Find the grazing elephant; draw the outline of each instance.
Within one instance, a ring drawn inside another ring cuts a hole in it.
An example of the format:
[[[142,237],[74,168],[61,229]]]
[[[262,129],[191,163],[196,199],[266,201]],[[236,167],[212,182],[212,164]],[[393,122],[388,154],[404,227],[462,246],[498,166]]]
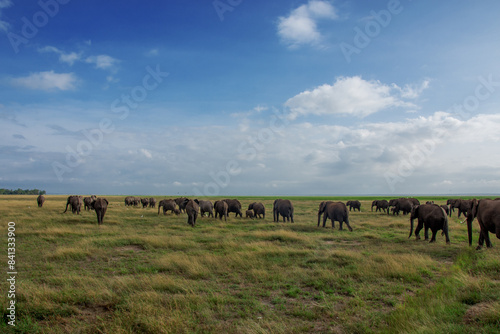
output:
[[[246,210],[246,218],[249,218],[254,219],[255,215],[254,216],[254,211],[252,210]]]
[[[180,212],[185,212],[185,208],[187,204],[189,201],[189,199],[185,197],[180,197],[173,200],[175,201],[179,208]]]
[[[340,202],[324,202],[324,205],[319,209],[323,211],[323,227],[325,227],[327,219],[330,219],[332,223],[332,228],[334,228],[334,222],[337,221],[339,222],[339,230],[343,229],[344,221],[351,232],[353,230],[349,223],[349,215],[347,207],[344,203]],[[318,212],[318,217],[320,214]],[[319,227],[319,221],[318,224]]]
[[[500,200],[482,199],[478,201],[474,198],[472,201],[472,209],[468,211],[467,220],[467,224],[469,245],[472,245],[472,223],[475,217],[477,218],[480,228],[480,233],[478,245],[476,249],[478,250],[482,248],[485,241],[488,248],[492,247],[489,235],[490,232],[496,235],[497,238],[500,239]]]
[[[66,207],[64,213],[67,211],[69,205],[70,206],[71,206],[72,213],[75,214],[75,213],[79,214],[80,212],[83,201],[82,196],[72,195],[70,196],[68,196],[67,201]]]
[[[253,210],[254,216],[254,217],[259,218],[265,218],[265,207],[262,203],[258,202],[253,202],[255,203],[251,203],[248,207],[248,210]]]
[[[373,206],[377,207],[376,208],[376,212],[380,211],[385,212],[390,210],[388,210],[389,206],[389,202],[386,200],[376,200],[372,202],[372,206],[371,209],[373,212]]]
[[[394,214],[400,215],[399,214],[399,212],[402,211],[404,215],[405,215],[411,212],[413,206],[414,206],[413,202],[409,199],[405,198],[400,198],[398,199],[394,199],[389,201],[389,206],[393,206],[394,207],[392,211],[394,216]],[[389,215],[389,210],[387,210],[387,211]]]
[[[143,208],[147,208],[149,205],[149,199],[147,198],[141,198],[140,201],[141,203]]]
[[[96,212],[98,225],[100,225],[103,223],[103,219],[107,209],[107,207],[109,203],[107,199],[103,198],[96,198],[93,202],[92,200],[91,206],[95,211]]]
[[[37,201],[38,207],[43,207],[43,205],[45,201],[45,197],[43,195],[40,195],[37,197]]]
[[[294,209],[292,204],[290,200],[284,199],[277,199],[274,201],[273,208],[273,221],[278,223],[280,214],[283,218],[283,222],[285,222],[285,218],[293,223],[294,223],[293,217]]]
[[[177,214],[175,215],[179,215],[181,213],[175,201],[171,199],[163,199],[165,200],[161,200],[158,204],[158,216],[162,207],[163,209],[163,214],[166,215],[166,212],[170,210],[171,212]]]
[[[228,214],[232,212],[235,212],[235,217],[237,217],[238,215],[243,218],[241,209],[242,208],[241,203],[236,199],[226,199],[222,200],[225,201],[228,205]]]
[[[225,221],[227,221],[228,213],[228,206],[226,202],[224,201],[217,201],[214,203],[215,217],[216,219],[219,214],[219,217],[222,221],[222,217],[224,217]]]
[[[348,201],[346,204],[346,206],[349,206],[349,211],[351,211],[351,209],[354,209],[354,212],[357,208],[359,212],[360,211],[361,203],[357,200],[353,200],[355,201]]]
[[[197,201],[199,200],[195,199],[195,202],[197,202],[199,206],[200,210],[200,216],[203,217],[206,212],[208,215],[208,217],[214,217],[213,210],[213,205],[211,201],[205,200]]]
[[[83,199],[84,207],[84,211],[90,211],[92,209],[92,205],[91,205],[94,199],[91,198],[93,197],[84,197]]]
[[[156,199],[152,197],[150,198],[149,199],[149,207],[151,208],[155,208],[156,206]]]
[[[197,215],[198,217],[199,206],[197,202],[193,200],[188,200],[188,201],[185,206],[185,210],[188,216],[188,224],[194,227],[196,223]]]
[[[444,234],[446,239],[446,243],[449,244],[450,243],[448,226],[448,217],[444,209],[438,205],[434,204],[423,204],[425,205],[414,206],[411,211],[410,223],[411,225],[409,237],[410,238],[412,234],[413,230],[413,226],[414,219],[418,219],[418,223],[415,229],[415,236],[418,241],[420,238],[419,233],[422,228],[426,229],[425,230],[425,240],[428,240],[428,230],[430,229],[432,232],[432,237],[429,243],[436,242],[436,234],[438,230],[443,230],[442,234]]]

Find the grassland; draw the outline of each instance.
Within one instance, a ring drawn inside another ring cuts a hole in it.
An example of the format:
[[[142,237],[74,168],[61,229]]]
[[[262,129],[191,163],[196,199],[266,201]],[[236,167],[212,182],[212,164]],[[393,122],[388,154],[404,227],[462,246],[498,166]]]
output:
[[[1,333],[371,333],[498,333],[500,329],[500,240],[493,238],[494,248],[477,251],[467,245],[466,225],[460,224],[456,215],[450,219],[450,246],[440,234],[435,244],[409,239],[409,216],[390,216],[370,211],[371,198],[361,198],[362,211],[349,214],[354,231],[325,228],[317,227],[317,207],[322,198],[292,197],[295,208],[295,223],[273,223],[271,208],[272,198],[239,197],[244,207],[257,199],[266,205],[267,215],[263,221],[230,217],[227,222],[200,217],[195,228],[188,226],[186,215],[157,215],[157,210],[123,206],[123,197],[107,197],[110,202],[103,226],[97,227],[95,212],[83,212],[79,215],[64,214],[65,196],[48,196],[43,209],[36,206],[36,196],[14,196],[0,196],[1,227],[0,250],[4,278],[0,279],[0,304],[4,321],[0,325]],[[16,222],[16,307],[16,328],[7,325],[7,224],[10,220]],[[474,222],[474,245],[478,238],[478,225]],[[441,205],[446,198],[433,198]]]

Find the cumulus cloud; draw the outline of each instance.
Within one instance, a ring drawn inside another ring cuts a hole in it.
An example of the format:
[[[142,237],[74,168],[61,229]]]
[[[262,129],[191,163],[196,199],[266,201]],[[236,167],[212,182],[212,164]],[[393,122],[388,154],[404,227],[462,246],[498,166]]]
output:
[[[51,46],[47,46],[43,48],[41,48],[37,51],[44,53],[49,52],[51,52],[59,54],[59,59],[61,62],[69,64],[71,66],[73,65],[75,61],[77,61],[81,60],[81,53],[72,52],[68,53],[66,53],[63,51],[55,47]]]
[[[118,61],[118,60],[108,55],[99,55],[97,56],[91,56],[87,57],[85,61],[88,63],[95,64],[96,68],[101,69],[112,69],[117,65]]]
[[[311,0],[306,4],[302,5],[295,9],[286,17],[279,17],[278,22],[278,35],[282,41],[291,48],[296,48],[302,45],[317,45],[321,42],[322,36],[317,26],[317,21],[324,19],[328,19],[333,20],[339,18],[333,5],[327,1]]]
[[[44,71],[42,72],[31,73],[29,76],[24,77],[14,78],[11,80],[12,84],[26,88],[36,90],[44,90],[48,91],[53,90],[62,90],[62,91],[75,89],[75,86],[77,82],[77,79],[74,73],[56,73],[53,71]]]
[[[402,100],[398,95],[394,93],[394,88],[379,81],[367,81],[358,76],[352,77],[339,77],[333,85],[327,84],[322,85],[311,90],[307,90],[293,97],[286,101],[285,106],[290,109],[292,120],[298,116],[311,114],[316,115],[326,115],[330,114],[349,115],[363,117],[391,107],[398,107],[417,108],[414,104]]]

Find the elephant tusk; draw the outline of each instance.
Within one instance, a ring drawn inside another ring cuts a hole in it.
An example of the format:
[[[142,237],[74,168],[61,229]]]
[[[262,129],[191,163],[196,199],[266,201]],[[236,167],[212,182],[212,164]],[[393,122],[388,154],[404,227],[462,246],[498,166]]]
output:
[[[467,219],[467,218],[462,221],[460,221],[460,224],[463,224]]]

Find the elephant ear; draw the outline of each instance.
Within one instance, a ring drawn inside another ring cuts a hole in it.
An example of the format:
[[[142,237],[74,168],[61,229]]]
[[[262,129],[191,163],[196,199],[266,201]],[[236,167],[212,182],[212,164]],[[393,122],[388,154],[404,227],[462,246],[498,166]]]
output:
[[[473,220],[477,215],[478,207],[481,200],[477,201],[476,199],[473,199],[471,203],[471,209],[469,215],[468,213],[468,217],[470,215]]]
[[[109,204],[109,203],[107,199],[104,199],[104,201],[105,201],[108,206]]]

